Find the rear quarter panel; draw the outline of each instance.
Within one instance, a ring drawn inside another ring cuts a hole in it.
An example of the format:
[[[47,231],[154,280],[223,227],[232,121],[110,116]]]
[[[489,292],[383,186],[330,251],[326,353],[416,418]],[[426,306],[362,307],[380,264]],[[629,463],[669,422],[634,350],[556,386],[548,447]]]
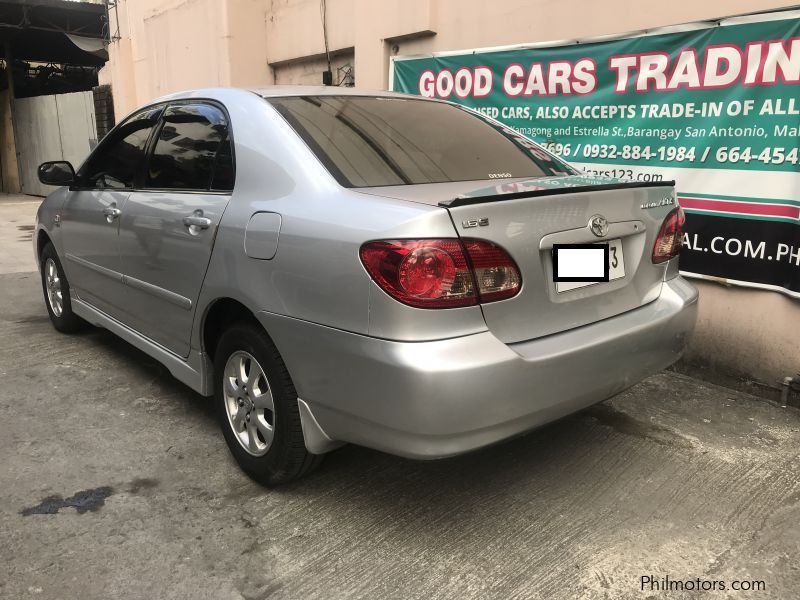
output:
[[[486,329],[479,306],[443,312],[405,307],[381,291],[368,276],[359,259],[359,247],[368,240],[416,237],[455,237],[455,231],[446,209],[356,193],[338,185],[299,137],[267,102],[252,93],[249,97],[235,96],[225,102],[230,114],[235,143],[236,183],[232,198],[222,218],[198,305],[193,346],[201,348],[202,315],[219,298],[235,298],[254,312],[265,311],[355,333],[401,340],[419,340],[452,337]],[[282,215],[276,255],[270,260],[251,258],[245,255],[245,231],[252,214],[268,211]]]

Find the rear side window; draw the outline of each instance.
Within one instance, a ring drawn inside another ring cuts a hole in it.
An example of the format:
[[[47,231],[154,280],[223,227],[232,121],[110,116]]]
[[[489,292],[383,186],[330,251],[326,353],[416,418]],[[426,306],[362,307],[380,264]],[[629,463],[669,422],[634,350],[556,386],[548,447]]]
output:
[[[545,152],[529,140],[509,129],[492,123],[471,112],[450,104],[415,99],[349,96],[306,96],[268,99],[312,149],[342,186],[363,187],[493,179],[511,177],[539,177],[576,172],[570,166]]]
[[[216,156],[211,185],[211,190],[218,191],[229,191],[233,189],[234,181],[234,168],[232,150],[232,145],[228,137],[220,146]]]
[[[78,175],[78,180],[81,187],[97,189],[132,189],[143,160],[147,141],[158,120],[161,108],[149,108],[134,114],[113,131],[94,152],[82,167]]]
[[[162,126],[158,134],[145,174],[145,187],[159,189],[192,190],[202,191],[210,189],[228,191],[233,188],[233,169],[232,154],[227,120],[222,110],[214,106],[203,104],[182,104],[168,107],[164,113]]]

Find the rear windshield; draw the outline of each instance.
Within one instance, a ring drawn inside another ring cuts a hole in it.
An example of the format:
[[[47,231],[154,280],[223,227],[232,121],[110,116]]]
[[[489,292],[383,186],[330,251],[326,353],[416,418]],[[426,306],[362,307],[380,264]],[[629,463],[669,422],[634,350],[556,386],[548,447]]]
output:
[[[345,187],[365,187],[493,179],[512,177],[537,177],[576,173],[573,169],[512,130],[489,122],[473,113],[454,105],[415,99],[349,96],[300,96],[268,99],[305,141],[337,180]]]

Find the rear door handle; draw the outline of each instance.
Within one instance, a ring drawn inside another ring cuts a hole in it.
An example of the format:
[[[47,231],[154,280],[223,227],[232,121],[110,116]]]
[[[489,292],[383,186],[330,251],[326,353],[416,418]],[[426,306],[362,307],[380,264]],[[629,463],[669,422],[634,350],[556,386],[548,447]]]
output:
[[[104,208],[103,213],[106,217],[107,222],[111,223],[120,216],[122,211],[113,205]]]
[[[210,218],[204,217],[201,215],[203,214],[202,210],[196,210],[193,215],[184,217],[183,220],[184,225],[188,227],[192,233],[196,233],[202,229],[207,229],[211,226],[212,222]]]

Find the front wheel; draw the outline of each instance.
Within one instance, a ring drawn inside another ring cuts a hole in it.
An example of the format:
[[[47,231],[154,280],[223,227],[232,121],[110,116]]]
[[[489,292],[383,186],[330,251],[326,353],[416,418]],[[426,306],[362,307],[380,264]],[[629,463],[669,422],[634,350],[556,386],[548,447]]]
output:
[[[45,302],[51,322],[58,331],[65,333],[73,333],[82,329],[86,322],[72,312],[70,288],[59,259],[52,243],[48,242],[43,248],[40,258],[40,269]]]
[[[254,480],[268,486],[287,482],[305,475],[321,462],[322,456],[309,453],[305,447],[295,389],[288,372],[275,346],[264,332],[256,324],[238,323],[231,326],[220,338],[214,359],[215,385],[215,401],[218,418],[229,448],[241,468]]]

